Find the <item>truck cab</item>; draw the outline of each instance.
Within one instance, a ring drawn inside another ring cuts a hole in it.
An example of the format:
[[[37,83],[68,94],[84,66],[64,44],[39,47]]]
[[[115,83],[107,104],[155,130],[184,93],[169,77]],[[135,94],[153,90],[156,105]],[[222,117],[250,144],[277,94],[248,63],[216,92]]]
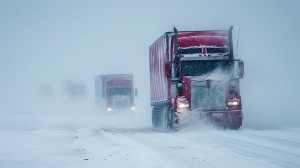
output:
[[[217,124],[226,127],[237,128],[242,125],[242,105],[240,93],[239,79],[238,74],[235,74],[234,68],[235,62],[231,61],[228,55],[229,48],[214,48],[213,53],[209,51],[209,55],[204,53],[190,54],[179,54],[179,79],[173,83],[172,87],[176,88],[174,100],[174,110],[176,118],[175,123],[179,123],[180,115],[188,111],[198,111],[203,117],[207,118]],[[208,48],[201,48],[202,51],[208,50]],[[183,53],[180,49],[178,53]],[[200,51],[199,47],[196,51]]]

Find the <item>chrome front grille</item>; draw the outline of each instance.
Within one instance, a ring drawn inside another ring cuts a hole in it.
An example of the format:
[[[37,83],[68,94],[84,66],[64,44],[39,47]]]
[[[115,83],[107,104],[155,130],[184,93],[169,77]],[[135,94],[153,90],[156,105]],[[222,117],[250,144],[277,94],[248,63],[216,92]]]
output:
[[[192,85],[191,102],[191,106],[193,110],[198,109],[205,111],[218,110],[225,110],[226,108],[226,88],[224,83],[220,81],[216,81],[210,80],[210,87],[207,86],[207,82],[205,81],[201,81],[193,82]]]
[[[121,100],[117,99],[115,100],[114,101],[114,108],[117,109],[122,109],[129,108],[129,101],[127,100]]]

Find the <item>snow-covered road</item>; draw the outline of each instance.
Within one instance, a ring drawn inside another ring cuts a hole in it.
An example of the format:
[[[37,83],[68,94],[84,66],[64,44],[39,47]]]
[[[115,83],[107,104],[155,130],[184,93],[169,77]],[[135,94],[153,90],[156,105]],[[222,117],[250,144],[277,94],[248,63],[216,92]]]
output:
[[[103,118],[98,120],[96,115],[84,118],[80,117],[71,117],[67,115],[59,117],[55,115],[46,115],[18,114],[19,117],[13,117],[9,115],[2,115],[0,127],[0,167],[10,168],[37,167],[80,167],[88,168],[101,167],[146,167],[150,168],[162,167],[187,168],[202,167],[207,168],[214,167],[239,167],[248,168],[259,167],[263,168],[270,167],[295,168],[300,166],[300,128],[289,128],[262,130],[254,130],[243,128],[239,130],[226,130],[208,127],[190,127],[175,131],[165,131],[152,128],[139,117],[132,115],[120,116],[116,115]],[[10,120],[13,118],[17,118],[17,120]]]
[[[135,165],[139,167],[155,167],[159,166],[166,167],[260,167],[299,167],[300,149],[300,134],[299,130],[288,129],[282,130],[272,130],[256,131],[243,129],[239,131],[225,130],[218,130],[206,128],[190,131],[168,132],[163,132],[151,129],[132,129],[110,128],[86,128],[77,130],[79,136],[77,143],[83,149],[90,151],[87,154],[89,158],[93,158],[92,165],[97,162],[107,166],[115,165],[117,168],[126,165]],[[103,149],[107,149],[109,145],[108,151],[103,152]],[[86,137],[90,138],[87,142]],[[104,145],[99,146],[99,143]],[[95,146],[99,147],[96,150]]]

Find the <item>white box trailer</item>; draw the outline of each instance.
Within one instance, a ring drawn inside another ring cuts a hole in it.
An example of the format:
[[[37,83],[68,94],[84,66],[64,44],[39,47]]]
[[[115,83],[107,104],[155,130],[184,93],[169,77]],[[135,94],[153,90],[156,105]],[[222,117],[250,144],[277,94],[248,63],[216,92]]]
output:
[[[63,92],[64,95],[70,98],[75,97],[73,98],[78,97],[85,97],[87,95],[87,91],[86,86],[84,80],[66,80],[62,82]]]

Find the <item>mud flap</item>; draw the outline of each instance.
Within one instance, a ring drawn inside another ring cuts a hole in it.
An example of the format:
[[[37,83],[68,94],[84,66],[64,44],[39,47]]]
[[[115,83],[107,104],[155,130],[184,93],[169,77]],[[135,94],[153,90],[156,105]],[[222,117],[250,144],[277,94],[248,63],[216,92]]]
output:
[[[152,111],[152,123],[153,127],[157,128],[168,129],[173,129],[174,119],[174,113],[170,107],[171,106],[164,106],[160,107],[154,107]]]

